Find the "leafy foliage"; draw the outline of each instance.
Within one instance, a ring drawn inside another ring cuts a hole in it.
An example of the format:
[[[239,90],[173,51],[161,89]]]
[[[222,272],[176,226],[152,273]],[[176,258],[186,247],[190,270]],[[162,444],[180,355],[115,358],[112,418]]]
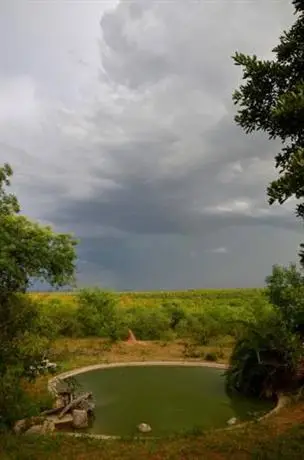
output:
[[[84,289],[80,292],[78,297],[79,307],[77,313],[77,317],[85,336],[91,336],[106,337],[115,340],[119,339],[122,335],[126,335],[126,333],[121,317],[119,316],[117,307],[118,303],[118,297],[113,293],[96,288],[94,289]]]
[[[296,266],[292,264],[288,267],[273,266],[272,274],[266,278],[268,298],[274,306],[273,313],[267,317],[262,317],[255,323],[248,324],[243,335],[236,343],[230,362],[230,367],[227,373],[227,380],[228,386],[248,395],[261,396],[278,391],[291,389],[293,385],[297,385],[297,370],[303,358],[304,314],[304,277],[302,273],[296,270]]]
[[[10,166],[6,164],[0,170],[0,344],[0,386],[4,393],[1,398],[0,409],[3,418],[6,422],[11,420],[13,411],[23,398],[22,392],[19,387],[21,378],[26,376],[31,365],[41,361],[48,347],[52,329],[48,327],[50,323],[42,321],[41,316],[36,306],[29,297],[22,296],[33,280],[38,279],[49,282],[52,286],[61,286],[73,280],[76,259],[75,250],[76,241],[70,235],[54,233],[50,227],[45,227],[31,221],[20,213],[20,208],[17,198],[5,189],[9,186],[12,170]]]
[[[283,321],[277,318],[259,324],[255,327],[249,327],[244,335],[244,337],[237,342],[230,360],[230,366],[227,372],[227,383],[229,388],[239,391],[248,396],[254,396],[258,397],[271,396],[279,391],[292,389],[296,379],[297,367],[302,355],[302,345],[299,337],[291,332]]]
[[[12,293],[25,292],[33,280],[37,279],[49,282],[52,286],[62,286],[72,281],[75,270],[75,262],[76,258],[75,251],[76,240],[69,234],[56,234],[49,226],[42,226],[32,221],[20,214],[20,208],[17,198],[12,194],[7,193],[6,186],[10,185],[10,178],[12,171],[9,165],[5,165],[0,171],[0,298],[3,299]]]
[[[274,49],[275,56],[274,60],[260,60],[255,56],[248,56],[237,52],[233,58],[236,65],[243,67],[243,77],[245,81],[233,95],[233,101],[240,107],[234,120],[248,133],[255,131],[265,131],[271,139],[279,138],[283,142],[282,150],[275,156],[276,166],[279,171],[279,177],[270,184],[267,191],[270,204],[276,203],[283,204],[289,197],[294,197],[300,201],[296,208],[297,215],[304,219],[304,114],[304,11],[303,0],[294,0],[293,3],[296,9],[297,19],[289,31],[283,33],[278,44]],[[304,265],[304,254],[300,252],[301,262]]]
[[[304,339],[304,274],[297,270],[296,265],[292,264],[288,267],[274,266],[273,269],[272,274],[265,279],[268,287],[268,295],[271,303],[274,305],[281,315],[285,323],[292,332],[299,333]]]
[[[159,340],[167,336],[167,332],[169,331],[170,327],[170,316],[161,308],[157,308],[153,307],[148,309],[144,307],[138,307],[138,308],[130,310],[129,315],[129,326],[132,330],[136,337],[141,340]]]

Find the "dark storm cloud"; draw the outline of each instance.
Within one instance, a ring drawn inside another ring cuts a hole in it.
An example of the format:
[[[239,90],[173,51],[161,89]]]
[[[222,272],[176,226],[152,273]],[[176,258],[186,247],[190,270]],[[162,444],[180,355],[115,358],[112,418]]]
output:
[[[2,18],[0,52],[4,52],[4,42],[11,41],[10,56],[6,55],[0,75],[0,159],[7,160],[8,154],[16,171],[16,188],[27,213],[45,222],[51,222],[57,230],[72,231],[82,239],[79,248],[79,278],[81,282],[141,289],[260,284],[274,262],[285,262],[294,258],[302,229],[293,215],[294,202],[284,208],[268,207],[265,194],[266,185],[274,177],[273,158],[280,146],[261,135],[247,136],[235,125],[231,94],[240,82],[239,69],[233,66],[231,55],[237,50],[268,57],[281,32],[292,20],[292,10],[288,2],[184,2],[136,1],[100,3],[39,2],[24,4],[7,3]]]

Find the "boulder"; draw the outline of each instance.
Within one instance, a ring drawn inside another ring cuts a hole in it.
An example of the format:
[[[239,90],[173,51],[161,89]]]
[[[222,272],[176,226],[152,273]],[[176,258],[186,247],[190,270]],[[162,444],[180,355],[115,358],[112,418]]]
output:
[[[152,430],[151,426],[145,423],[142,423],[137,426],[137,427],[139,431],[143,433],[147,433],[151,431]]]
[[[63,408],[65,406],[66,402],[63,397],[59,396],[55,399],[54,404],[54,408]]]
[[[27,435],[39,435],[44,434],[43,427],[43,425],[33,425],[24,433]]]
[[[94,411],[95,407],[95,403],[93,401],[89,400],[83,400],[78,404],[77,409],[85,410],[88,414],[92,414]]]
[[[17,421],[14,426],[13,430],[15,434],[19,434],[23,433],[27,431],[33,426],[39,426],[43,424],[45,420],[45,417],[35,416],[30,418]]]
[[[88,426],[88,415],[86,410],[79,409],[75,409],[72,411],[73,423],[73,427],[81,429],[82,428],[87,428]]]
[[[18,420],[15,424],[13,430],[15,434],[19,434],[24,432],[26,429],[28,425],[28,421],[25,419],[21,419],[23,420]]]
[[[227,425],[231,426],[236,424],[237,423],[237,419],[234,417],[232,418],[227,421]]]
[[[48,420],[54,423],[55,427],[60,429],[60,427],[68,427],[72,426],[73,422],[73,418],[71,414],[66,414],[65,416],[59,419],[57,415],[51,415],[47,417]]]
[[[42,426],[44,434],[51,433],[55,431],[55,424],[50,420],[45,420],[45,421]]]

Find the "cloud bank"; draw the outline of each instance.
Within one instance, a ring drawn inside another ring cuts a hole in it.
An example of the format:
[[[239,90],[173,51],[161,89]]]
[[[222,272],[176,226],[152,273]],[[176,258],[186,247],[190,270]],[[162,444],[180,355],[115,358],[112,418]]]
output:
[[[273,263],[287,263],[294,259],[303,229],[293,215],[293,202],[282,207],[268,207],[265,191],[268,183],[275,175],[273,158],[280,146],[261,134],[245,135],[233,122],[235,110],[231,101],[231,93],[240,83],[240,69],[233,66],[231,57],[236,50],[268,58],[279,34],[293,22],[292,7],[285,1],[193,1],[71,2],[22,2],[5,0],[0,7],[0,52],[2,59],[0,74],[0,162],[9,161],[15,170],[14,189],[18,194],[25,213],[62,231],[72,231],[80,238],[78,275],[80,284],[95,284],[121,289],[177,289],[201,287],[261,286]]]

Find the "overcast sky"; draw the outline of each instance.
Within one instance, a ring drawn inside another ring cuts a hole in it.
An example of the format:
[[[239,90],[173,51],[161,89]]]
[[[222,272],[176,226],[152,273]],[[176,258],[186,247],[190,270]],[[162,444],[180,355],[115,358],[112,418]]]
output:
[[[237,287],[262,285],[273,264],[295,261],[303,229],[293,214],[294,202],[282,207],[268,207],[265,191],[267,184],[275,175],[273,158],[280,146],[261,135],[245,135],[235,124],[231,94],[241,81],[241,70],[233,65],[231,57],[235,51],[254,53],[263,58],[269,57],[282,31],[294,21],[293,10],[288,0],[142,0],[128,1],[0,0],[0,163],[9,162],[15,171],[14,189],[18,194],[24,213],[44,223],[50,223],[56,230],[73,232],[80,239],[78,276],[80,284],[107,286],[116,289],[177,289],[203,287]]]

